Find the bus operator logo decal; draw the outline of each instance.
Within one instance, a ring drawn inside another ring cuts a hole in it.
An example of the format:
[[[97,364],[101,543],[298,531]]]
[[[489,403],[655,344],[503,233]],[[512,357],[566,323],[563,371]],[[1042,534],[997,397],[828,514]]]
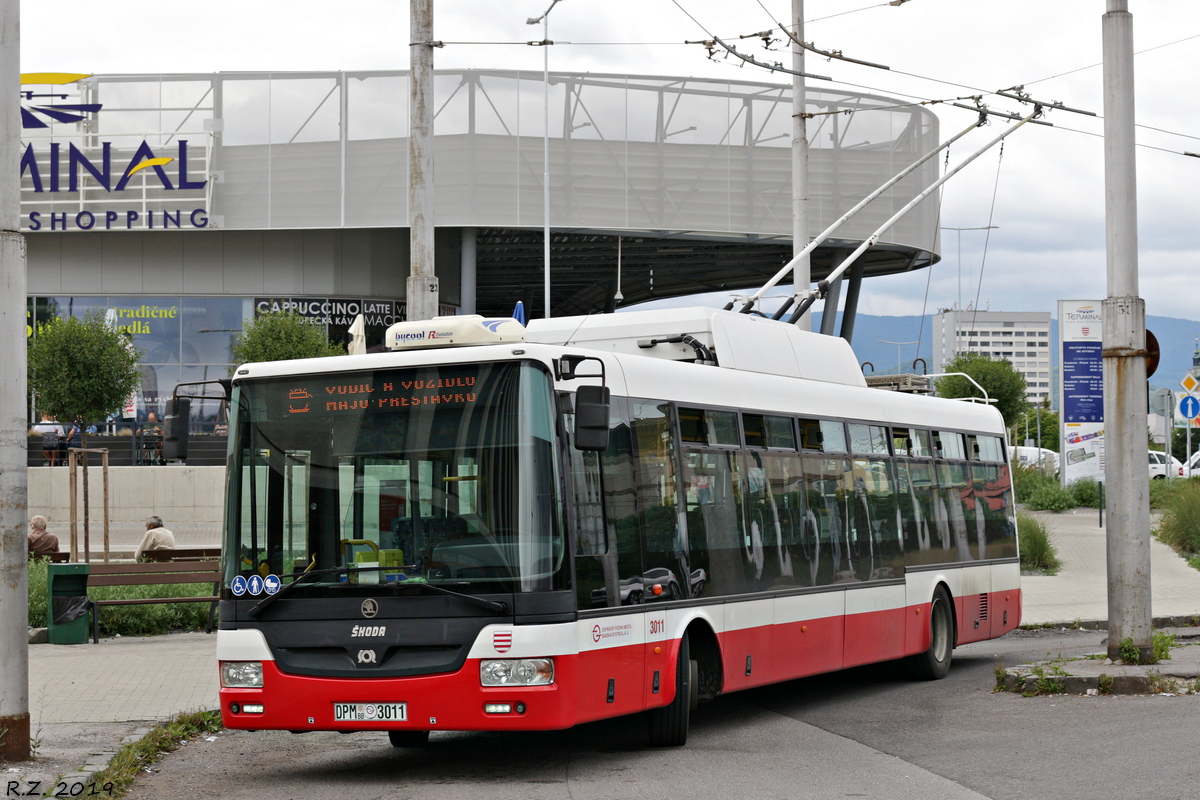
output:
[[[493,646],[496,651],[500,653],[505,653],[511,648],[512,640],[512,631],[498,631],[493,634]]]
[[[374,599],[368,598],[362,602],[361,611],[364,617],[369,618],[375,617],[378,612],[378,604]]]

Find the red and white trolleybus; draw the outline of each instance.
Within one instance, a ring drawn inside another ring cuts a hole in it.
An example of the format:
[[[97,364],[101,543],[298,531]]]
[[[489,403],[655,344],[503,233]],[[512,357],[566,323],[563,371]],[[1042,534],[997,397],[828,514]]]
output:
[[[224,724],[237,729],[387,731],[395,746],[419,746],[433,730],[557,730],[591,720],[645,712],[652,744],[683,745],[696,703],[724,693],[871,662],[894,661],[919,679],[945,676],[954,646],[1002,635],[1020,623],[1021,597],[1012,493],[1002,419],[991,406],[868,388],[847,343],[766,319],[711,309],[684,309],[519,322],[464,316],[395,325],[386,334],[391,352],[238,367],[233,382],[223,585],[217,646]]]

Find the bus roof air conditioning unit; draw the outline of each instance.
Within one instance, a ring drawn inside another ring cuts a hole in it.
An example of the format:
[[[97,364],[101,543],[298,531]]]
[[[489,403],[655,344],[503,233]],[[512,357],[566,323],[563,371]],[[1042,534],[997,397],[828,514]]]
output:
[[[436,316],[432,319],[398,322],[388,328],[385,335],[386,347],[394,351],[459,346],[519,343],[525,342],[525,328],[514,318],[486,318],[479,315]]]

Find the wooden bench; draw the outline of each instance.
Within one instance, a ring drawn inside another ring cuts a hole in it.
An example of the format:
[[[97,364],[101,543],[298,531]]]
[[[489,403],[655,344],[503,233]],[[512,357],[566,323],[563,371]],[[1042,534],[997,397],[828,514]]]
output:
[[[221,555],[221,548],[181,548],[147,551],[143,553],[143,557],[146,561],[155,562],[185,561],[219,560]],[[66,552],[58,552],[45,556],[36,556],[43,558],[48,557],[52,563],[70,563],[70,554]]]
[[[143,557],[146,561],[155,562],[188,561],[219,560],[221,556],[221,548],[180,548],[143,551]]]
[[[220,560],[185,560],[146,563],[90,564],[87,587],[104,586],[161,586],[186,583],[211,583],[213,587],[211,596],[146,598],[103,600],[89,600],[92,617],[93,641],[98,644],[98,612],[100,607],[167,603],[210,602],[209,618],[206,632],[211,632],[217,604],[221,579]],[[152,551],[163,553],[180,552],[176,551]]]

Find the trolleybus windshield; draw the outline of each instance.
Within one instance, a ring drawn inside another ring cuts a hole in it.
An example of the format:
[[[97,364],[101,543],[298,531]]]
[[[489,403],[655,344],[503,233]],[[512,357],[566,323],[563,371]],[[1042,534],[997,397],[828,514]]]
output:
[[[243,381],[235,389],[226,543],[228,582],[238,575],[279,575],[284,585],[311,571],[288,597],[335,596],[348,593],[410,592],[416,583],[438,584],[464,593],[535,592],[567,586],[549,376],[531,363],[494,363],[316,374]]]

